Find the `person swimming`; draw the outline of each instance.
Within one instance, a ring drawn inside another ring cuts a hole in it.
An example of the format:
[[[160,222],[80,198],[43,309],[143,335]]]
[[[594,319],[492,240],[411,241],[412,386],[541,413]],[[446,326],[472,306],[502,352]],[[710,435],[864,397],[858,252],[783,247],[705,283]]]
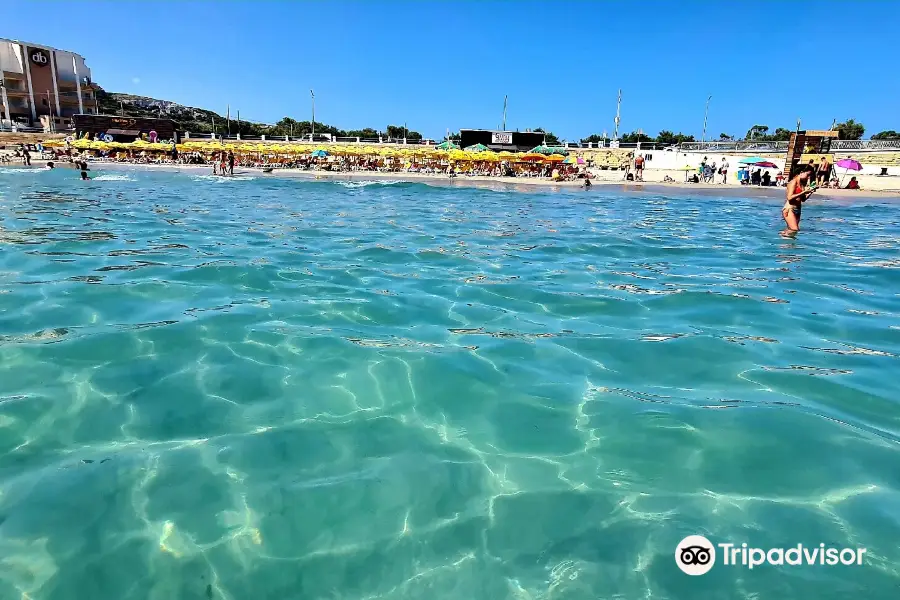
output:
[[[802,203],[806,201],[815,190],[815,187],[807,187],[813,170],[807,167],[803,167],[801,171],[788,182],[786,190],[786,201],[782,209],[782,215],[787,227],[781,234],[793,233],[799,231],[799,226],[802,208]]]

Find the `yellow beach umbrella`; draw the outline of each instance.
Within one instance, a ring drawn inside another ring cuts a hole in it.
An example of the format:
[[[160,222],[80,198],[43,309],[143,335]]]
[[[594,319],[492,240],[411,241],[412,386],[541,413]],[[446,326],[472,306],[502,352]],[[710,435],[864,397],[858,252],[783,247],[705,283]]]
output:
[[[555,163],[560,163],[564,161],[566,157],[560,154],[554,154],[547,156],[545,160],[548,162]]]

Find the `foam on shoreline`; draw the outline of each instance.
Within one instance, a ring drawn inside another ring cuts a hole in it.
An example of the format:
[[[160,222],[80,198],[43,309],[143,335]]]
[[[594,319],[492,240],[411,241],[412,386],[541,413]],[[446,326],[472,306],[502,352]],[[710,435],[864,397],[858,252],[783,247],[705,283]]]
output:
[[[309,181],[325,181],[344,182],[354,187],[363,186],[368,183],[407,182],[443,187],[472,187],[508,191],[532,192],[542,190],[584,189],[583,180],[558,182],[553,182],[543,178],[508,178],[462,175],[451,178],[444,175],[398,172],[356,171],[346,172],[312,171],[296,169],[276,169],[270,173],[263,173],[262,168],[236,168],[234,180],[248,178],[298,179]],[[643,182],[623,181],[621,171],[604,171],[594,172],[593,187],[613,187],[626,192],[653,193],[664,193],[668,191],[690,190],[693,194],[739,197],[784,198],[784,188],[676,182],[663,183],[661,178],[669,172],[648,170],[645,174],[650,180]],[[209,165],[116,163],[112,162],[89,162],[92,172],[97,173],[107,170],[156,170],[185,173],[210,179],[230,179],[213,175]],[[900,199],[900,190],[864,190],[822,189],[816,192],[814,198],[837,198],[845,200]],[[28,168],[20,165],[4,165],[4,169],[23,169]],[[57,163],[58,168],[72,168],[68,163]],[[47,169],[32,165],[31,169]]]

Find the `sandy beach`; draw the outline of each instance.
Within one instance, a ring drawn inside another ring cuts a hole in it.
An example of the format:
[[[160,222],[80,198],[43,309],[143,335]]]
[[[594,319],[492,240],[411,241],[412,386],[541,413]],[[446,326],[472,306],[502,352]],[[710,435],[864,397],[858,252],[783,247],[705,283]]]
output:
[[[532,192],[542,189],[546,190],[581,189],[587,192],[582,181],[553,182],[543,178],[507,178],[463,175],[451,178],[445,175],[423,174],[418,173],[365,171],[347,172],[313,171],[294,169],[276,169],[271,174],[255,168],[238,168],[235,175],[289,179],[356,182],[377,181],[391,181],[414,182],[437,186],[468,186],[488,189]],[[696,184],[680,182],[668,183],[662,182],[666,174],[674,178],[674,174],[661,170],[653,171],[647,170],[644,182],[623,181],[623,171],[594,171],[593,188],[617,188],[624,191],[640,192],[659,194],[667,191],[688,190],[696,194],[732,197],[784,198],[784,187],[764,187],[723,184]],[[210,166],[203,165],[147,164],[101,162],[89,162],[93,178],[105,171],[142,170],[158,170],[212,175]],[[832,198],[844,200],[900,199],[900,190],[869,190],[823,189],[816,192],[815,198]],[[5,168],[27,168],[18,163],[0,165]],[[57,168],[75,169],[73,165],[66,163],[57,163]],[[35,162],[31,168],[46,168]],[[673,172],[683,177],[683,173]]]
[[[461,175],[451,178],[446,175],[399,172],[359,171],[314,171],[279,167],[270,173],[263,173],[261,168],[240,167],[235,175],[246,174],[268,177],[344,181],[401,181],[443,186],[473,186],[481,188],[532,191],[536,188],[553,189],[583,189],[583,180],[554,182],[544,178],[521,177],[509,178]],[[684,182],[684,171],[646,168],[643,182],[625,181],[625,171],[590,168],[593,186],[614,186],[626,190],[659,192],[668,189],[684,189],[699,193],[709,193],[729,196],[733,195],[772,198],[784,196],[784,188],[741,185],[734,182],[709,184]],[[858,175],[863,190],[827,189],[816,191],[816,197],[845,198],[900,198],[900,176],[881,177],[872,175]],[[90,165],[94,173],[106,170],[149,169],[211,174],[211,167],[206,165],[121,163],[91,160]],[[13,162],[0,164],[4,168],[25,168],[19,158],[13,158],[13,150],[7,149],[0,152],[9,156]],[[32,154],[32,168],[44,168],[45,161]],[[56,168],[75,168],[71,163],[57,161]],[[665,181],[667,176],[675,181]]]

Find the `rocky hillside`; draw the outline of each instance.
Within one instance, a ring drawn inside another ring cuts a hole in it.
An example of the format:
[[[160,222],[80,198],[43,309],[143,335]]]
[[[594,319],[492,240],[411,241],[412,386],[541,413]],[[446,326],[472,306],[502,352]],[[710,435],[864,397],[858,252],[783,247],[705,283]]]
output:
[[[100,114],[119,115],[138,117],[160,117],[175,120],[178,130],[200,133],[208,133],[213,131],[213,120],[218,132],[222,132],[226,121],[225,117],[209,110],[181,105],[174,102],[129,94],[111,93],[101,89],[97,91]],[[259,135],[265,127],[254,123],[240,122],[241,133],[247,135]],[[237,133],[237,123],[232,115],[232,133]]]
[[[149,97],[109,92],[98,88],[97,93],[99,109],[102,114],[138,117],[168,118],[175,121],[177,130],[199,134],[213,132],[213,123],[215,123],[215,132],[221,134],[226,132],[226,119],[223,115],[204,109],[186,106],[173,102]],[[271,125],[235,120],[236,115],[232,115],[229,130],[231,134],[239,133],[244,136],[258,136],[262,135],[283,136],[287,135],[300,136],[309,134],[312,129],[310,121],[299,121],[286,117]],[[371,127],[355,130],[345,130],[325,123],[315,122],[315,132],[320,135],[327,134],[339,137],[357,137],[365,139],[372,139],[380,136],[394,139],[407,138],[413,140],[423,139],[419,132],[396,125],[388,125],[384,131]]]

